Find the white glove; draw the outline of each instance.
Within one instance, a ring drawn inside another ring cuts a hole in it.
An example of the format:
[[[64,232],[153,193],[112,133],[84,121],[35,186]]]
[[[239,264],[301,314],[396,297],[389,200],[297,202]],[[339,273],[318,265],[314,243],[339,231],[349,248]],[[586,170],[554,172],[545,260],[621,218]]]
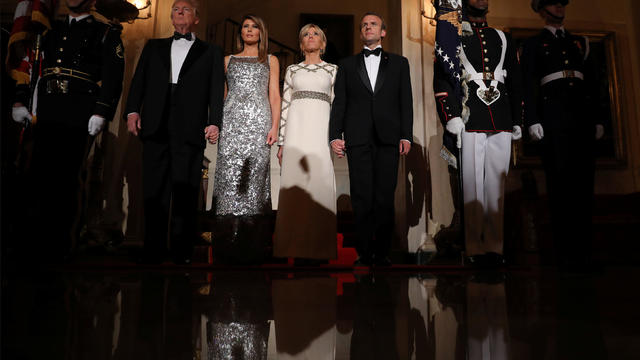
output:
[[[13,120],[19,123],[24,123],[25,121],[30,123],[32,121],[32,117],[28,110],[25,106],[18,106],[12,108],[12,116]]]
[[[451,133],[457,136],[457,147],[461,149],[461,135],[465,128],[465,125],[462,120],[461,117],[455,117],[447,122],[446,125],[446,130]]]
[[[603,136],[604,134],[604,128],[602,124],[597,124],[596,127],[595,138],[596,140],[600,140]]]
[[[512,140],[520,140],[522,137],[522,132],[521,127],[516,125],[517,126],[513,126],[512,136]]]
[[[102,116],[96,115],[92,115],[90,119],[89,120],[88,127],[88,131],[89,135],[94,136],[96,136],[103,129],[105,124],[105,120]]]
[[[544,131],[542,125],[538,123],[531,125],[528,130],[531,137],[534,141],[538,141],[542,139],[544,136]]]

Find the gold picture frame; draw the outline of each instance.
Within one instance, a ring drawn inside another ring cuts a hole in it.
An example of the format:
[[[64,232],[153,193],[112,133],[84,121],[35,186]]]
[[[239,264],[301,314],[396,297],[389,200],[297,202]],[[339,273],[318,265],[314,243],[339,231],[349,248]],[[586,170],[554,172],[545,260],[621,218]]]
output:
[[[623,89],[620,83],[619,61],[617,57],[617,44],[615,31],[570,30],[571,34],[588,37],[590,46],[590,56],[594,56],[597,63],[602,65],[598,67],[602,72],[600,78],[601,93],[598,99],[602,106],[608,107],[609,118],[602,119],[606,134],[596,143],[596,167],[601,168],[624,168],[627,164],[626,148],[624,143],[622,109]],[[542,167],[541,160],[539,154],[539,145],[525,140],[520,140],[514,146],[514,161],[518,167]],[[539,33],[542,29],[520,28],[509,28],[504,30],[511,34],[517,47],[521,50],[522,43],[527,39]],[[608,88],[608,92],[601,91]]]

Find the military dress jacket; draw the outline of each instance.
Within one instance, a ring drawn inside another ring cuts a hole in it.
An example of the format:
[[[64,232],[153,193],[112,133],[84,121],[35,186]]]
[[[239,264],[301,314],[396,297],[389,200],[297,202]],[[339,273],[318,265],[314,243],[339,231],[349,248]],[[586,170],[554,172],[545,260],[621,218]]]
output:
[[[505,34],[506,50],[503,69],[507,72],[503,82],[497,82],[498,97],[494,102],[487,104],[478,97],[479,85],[474,81],[465,78],[468,72],[463,71],[463,88],[466,100],[464,104],[468,109],[468,119],[462,119],[466,121],[465,130],[473,132],[511,132],[514,125],[521,125],[522,119],[522,75],[515,47],[509,34]],[[501,60],[503,43],[497,30],[489,27],[486,22],[471,22],[473,34],[462,36],[462,47],[469,62],[477,73],[486,75],[486,80],[482,80],[488,89],[491,85],[491,79],[494,75]],[[437,64],[434,68],[434,91],[436,99],[436,106],[441,122],[446,125],[449,120],[458,117],[463,117],[463,101],[456,96],[448,76]]]
[[[597,104],[595,97],[600,91],[596,81],[595,70],[590,55],[589,42],[587,38],[582,36],[576,36],[564,30],[564,36],[556,37],[549,29],[543,29],[540,33],[526,41],[523,47],[522,60],[524,76],[525,102],[525,125],[530,126],[538,123],[542,124],[546,131],[554,129],[571,128],[577,125],[588,125],[589,134],[602,114],[602,107]]]
[[[110,121],[113,117],[121,94],[124,68],[124,49],[120,36],[121,28],[97,21],[92,15],[70,24],[68,19],[54,22],[51,30],[45,33],[41,47],[43,55],[41,66],[41,77],[38,83],[36,112],[39,121],[62,123],[72,127],[86,127],[89,119],[93,115],[99,115]],[[17,100],[26,104],[29,98],[28,85],[18,87]]]

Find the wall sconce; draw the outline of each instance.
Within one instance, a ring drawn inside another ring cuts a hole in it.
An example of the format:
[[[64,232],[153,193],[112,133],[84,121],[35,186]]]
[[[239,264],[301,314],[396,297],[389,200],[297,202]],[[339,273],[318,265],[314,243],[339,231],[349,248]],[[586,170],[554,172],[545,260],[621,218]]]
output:
[[[127,1],[135,6],[139,12],[137,17],[134,19],[147,19],[151,18],[151,0],[127,0]]]
[[[420,4],[421,6],[421,15],[427,19],[429,19],[429,22],[433,25],[435,25],[436,16],[436,12],[435,7],[433,4],[434,1],[439,1],[437,0],[421,0]]]

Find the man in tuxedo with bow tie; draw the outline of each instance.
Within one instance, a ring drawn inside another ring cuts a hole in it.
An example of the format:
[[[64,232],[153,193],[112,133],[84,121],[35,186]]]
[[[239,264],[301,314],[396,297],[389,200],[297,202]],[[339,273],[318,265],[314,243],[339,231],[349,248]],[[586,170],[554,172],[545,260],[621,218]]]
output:
[[[178,0],[172,4],[171,17],[175,32],[171,38],[149,40],[142,52],[132,81],[125,112],[129,132],[140,137],[143,143],[143,188],[145,220],[144,254],[141,262],[156,263],[162,262],[167,254],[167,235],[170,239],[171,254],[175,263],[190,264],[196,230],[197,205],[205,140],[205,136],[213,140],[217,139],[222,113],[224,86],[224,69],[222,52],[219,47],[204,42],[196,37],[194,31],[199,21],[198,4],[195,0]]]
[[[413,121],[412,94],[408,59],[382,50],[382,40],[386,34],[386,26],[382,17],[375,13],[369,12],[364,15],[360,23],[360,34],[364,47],[363,52],[340,61],[334,89],[335,95],[330,118],[329,135],[332,151],[339,157],[347,156],[349,169],[351,201],[353,208],[357,240],[356,247],[359,257],[355,265],[370,265],[387,266],[391,264],[388,256],[394,231],[394,194],[397,181],[399,156],[407,154],[411,148]]]

